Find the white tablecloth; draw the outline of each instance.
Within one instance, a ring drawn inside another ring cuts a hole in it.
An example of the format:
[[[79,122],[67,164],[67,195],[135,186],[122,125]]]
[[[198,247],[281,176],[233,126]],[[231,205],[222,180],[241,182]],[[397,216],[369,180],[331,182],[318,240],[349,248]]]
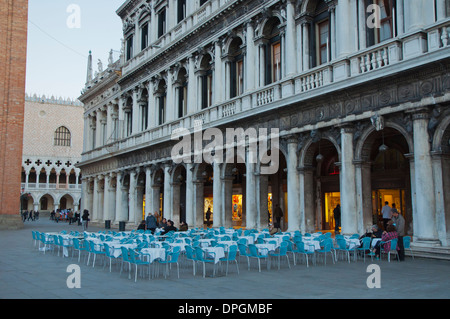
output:
[[[267,252],[272,252],[276,250],[276,248],[280,245],[265,243],[267,244],[255,244],[255,245],[258,249],[259,253],[263,255],[267,255],[269,253]]]
[[[316,240],[308,239],[304,238],[303,240],[304,244],[304,249],[307,251],[314,251],[320,249],[320,242]]]
[[[360,240],[358,239],[352,239],[348,238],[350,239],[346,239],[347,247],[349,249],[353,249],[360,246]]]
[[[215,263],[217,263],[221,260],[219,259],[225,257],[225,251],[223,247],[204,247],[206,248],[201,248],[208,253],[213,252],[210,257],[214,257],[215,261]]]
[[[147,261],[153,262],[155,259],[160,258],[161,260],[165,260],[166,256],[166,252],[164,248],[143,248],[141,251],[142,254],[150,255],[145,257],[147,257]]]
[[[198,242],[200,243],[200,247],[207,247],[211,246],[211,242],[216,240],[212,239],[199,239]]]
[[[117,258],[117,257],[121,256],[122,252],[121,246],[122,247],[124,247],[128,249],[133,249],[137,247],[137,244],[127,244],[115,243],[105,242],[111,249],[112,247],[112,255]],[[103,249],[103,245],[101,248]]]
[[[268,243],[272,241],[275,241],[277,245],[280,245],[283,240],[284,239],[280,236],[276,236],[278,237],[268,238],[263,238],[263,241],[266,243]]]
[[[226,251],[228,251],[230,246],[232,245],[236,245],[237,247],[237,242],[235,241],[222,241],[220,242],[219,243],[219,244],[224,245],[226,249]]]
[[[239,239],[243,238],[247,240],[247,244],[254,244],[254,237],[252,236],[239,236],[238,239]]]

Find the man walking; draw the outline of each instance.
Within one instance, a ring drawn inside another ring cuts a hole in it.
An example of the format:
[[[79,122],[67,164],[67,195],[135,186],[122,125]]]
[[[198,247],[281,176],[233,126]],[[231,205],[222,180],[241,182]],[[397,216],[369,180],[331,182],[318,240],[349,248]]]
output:
[[[403,238],[405,234],[405,220],[403,216],[399,213],[397,209],[396,209],[392,211],[393,215],[392,216],[392,220],[393,224],[396,228],[398,236],[398,240],[399,252],[398,251],[400,261],[404,261],[404,256],[405,258],[404,251]]]

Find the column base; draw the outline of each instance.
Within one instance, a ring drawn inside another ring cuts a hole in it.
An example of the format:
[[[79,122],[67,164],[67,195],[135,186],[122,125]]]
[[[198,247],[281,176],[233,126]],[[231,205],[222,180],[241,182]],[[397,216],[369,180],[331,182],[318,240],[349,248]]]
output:
[[[440,247],[442,246],[441,242],[437,239],[425,239],[417,238],[416,240],[415,238],[411,244],[411,246],[422,247]]]
[[[22,219],[20,215],[0,215],[0,230],[17,230],[22,229],[24,228],[24,224]]]

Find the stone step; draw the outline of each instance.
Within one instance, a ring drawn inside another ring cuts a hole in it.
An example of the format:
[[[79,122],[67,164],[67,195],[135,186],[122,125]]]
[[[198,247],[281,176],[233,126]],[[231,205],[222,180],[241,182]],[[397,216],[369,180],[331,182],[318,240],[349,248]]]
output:
[[[424,258],[428,258],[446,260],[450,260],[450,247],[427,247],[419,246],[411,244],[412,251],[412,255],[415,257]],[[405,255],[407,256],[411,256],[411,251],[410,253],[409,249],[405,249]]]

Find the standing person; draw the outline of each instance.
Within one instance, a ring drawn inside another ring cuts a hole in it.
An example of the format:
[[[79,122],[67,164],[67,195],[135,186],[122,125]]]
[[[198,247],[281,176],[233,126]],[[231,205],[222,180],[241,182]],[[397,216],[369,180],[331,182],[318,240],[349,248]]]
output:
[[[403,238],[405,234],[405,220],[403,216],[399,213],[397,209],[393,209],[392,214],[393,212],[392,220],[393,224],[396,228],[398,237],[399,257],[399,261],[404,261],[404,256],[405,258],[404,251]],[[394,208],[394,203],[393,206]]]
[[[67,216],[69,221],[69,225],[71,225],[73,220],[73,214],[72,210],[69,210],[68,214]]]
[[[211,209],[209,206],[208,209],[206,213],[206,217],[207,225],[208,226],[210,225]]]
[[[392,218],[392,209],[389,205],[389,202],[387,201],[385,201],[385,207],[384,205],[381,211],[383,219],[383,225],[385,230],[387,229],[387,225],[388,221]]]
[[[86,208],[83,212],[82,219],[83,230],[87,230],[88,229],[89,213],[87,209]]]
[[[337,205],[333,211],[335,222],[335,232],[336,234],[340,232],[339,231],[341,224],[341,213],[340,204],[337,204]]]
[[[58,224],[59,222],[60,217],[60,213],[59,209],[58,209],[55,214],[55,220]]]
[[[151,212],[149,212],[145,222],[146,226],[146,229],[150,230],[152,233],[152,235],[155,231],[157,227],[157,222],[156,215],[158,213],[151,214]]]
[[[283,216],[283,212],[277,203],[274,212],[274,217],[279,228],[280,226],[281,228],[281,219]]]

